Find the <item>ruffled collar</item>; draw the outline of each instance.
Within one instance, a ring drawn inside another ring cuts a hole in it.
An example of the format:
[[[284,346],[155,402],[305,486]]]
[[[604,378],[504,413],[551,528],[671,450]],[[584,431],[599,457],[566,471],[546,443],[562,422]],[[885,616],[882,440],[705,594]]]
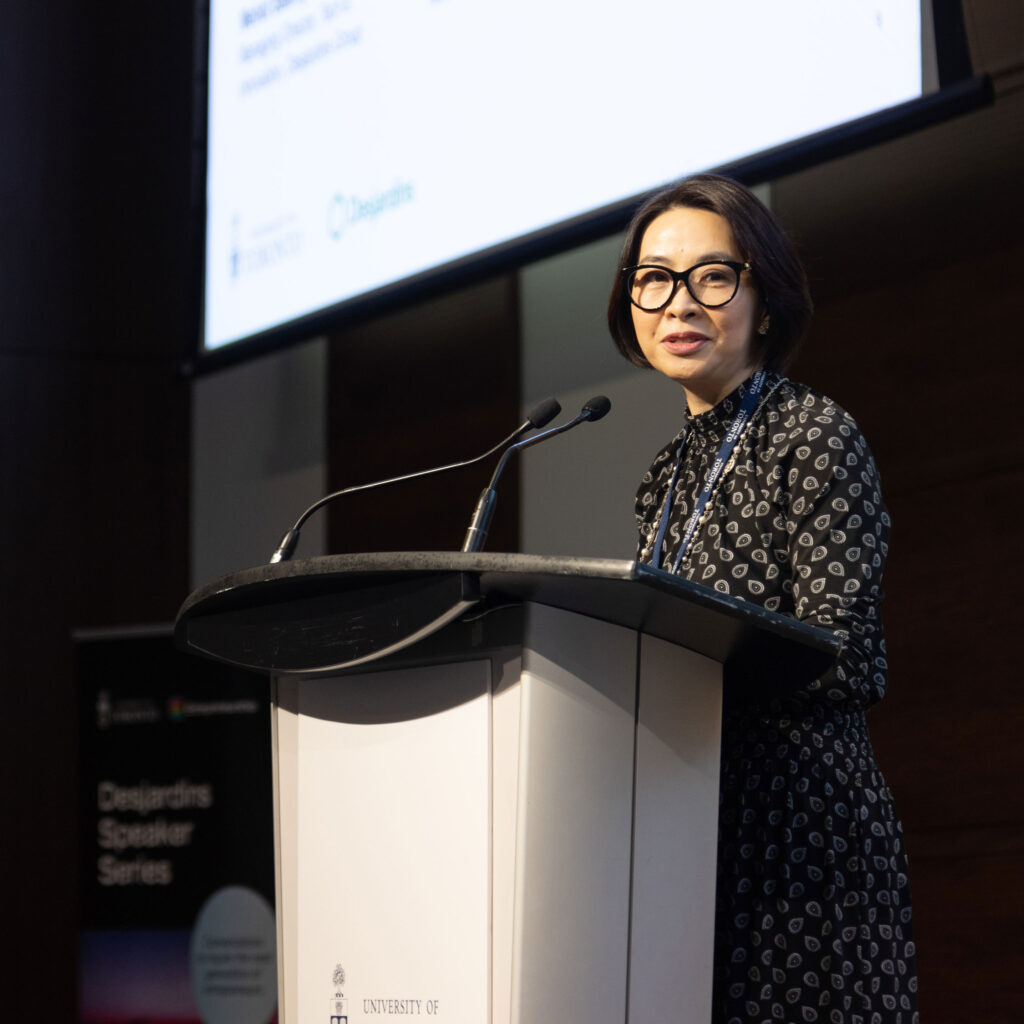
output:
[[[710,409],[695,416],[687,410],[687,423],[691,439],[699,443],[721,443],[728,431],[751,385],[752,375]],[[766,394],[779,379],[777,374],[768,372],[765,384]]]

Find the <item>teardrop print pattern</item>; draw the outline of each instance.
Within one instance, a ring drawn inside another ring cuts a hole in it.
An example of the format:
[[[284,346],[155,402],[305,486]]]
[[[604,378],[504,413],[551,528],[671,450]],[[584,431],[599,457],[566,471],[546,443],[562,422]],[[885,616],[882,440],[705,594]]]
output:
[[[886,692],[887,670],[879,607],[890,525],[872,455],[853,419],[831,400],[801,385],[772,374],[763,400],[678,571],[687,579],[835,632],[844,641],[840,657],[828,674],[808,684],[762,692],[745,685],[728,691],[723,726],[716,906],[714,1020],[719,1024],[808,1021],[826,1024],[917,1024],[917,989],[906,856],[900,823],[870,743],[864,712]],[[743,384],[714,408],[696,417],[658,454],[639,487],[636,506],[640,551],[650,548],[667,501],[669,520],[662,547],[650,560],[671,572],[689,514],[748,385]],[[673,493],[668,494],[683,438],[685,445]]]

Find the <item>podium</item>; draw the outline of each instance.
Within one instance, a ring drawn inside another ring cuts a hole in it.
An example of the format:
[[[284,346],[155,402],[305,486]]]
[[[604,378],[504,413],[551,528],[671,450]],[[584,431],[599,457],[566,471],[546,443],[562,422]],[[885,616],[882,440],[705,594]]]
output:
[[[260,567],[229,575],[192,593],[179,613],[175,634],[185,650],[267,673],[271,680],[280,1019],[286,1024],[423,1017],[451,1024],[588,1024],[710,1020],[720,731],[723,700],[743,699],[743,687],[782,687],[814,679],[833,662],[839,644],[831,634],[634,562],[499,554],[428,552],[334,556]]]

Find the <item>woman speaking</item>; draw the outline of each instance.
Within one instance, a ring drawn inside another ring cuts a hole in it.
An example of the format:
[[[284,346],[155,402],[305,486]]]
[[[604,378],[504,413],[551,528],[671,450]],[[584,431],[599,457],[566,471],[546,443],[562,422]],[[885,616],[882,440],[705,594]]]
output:
[[[658,453],[640,485],[636,502],[640,559],[692,581],[834,632],[843,642],[837,662],[826,675],[804,686],[759,692],[755,680],[727,690],[723,724],[716,907],[714,1021],[909,1024],[917,1021],[916,983],[906,860],[901,827],[869,741],[864,713],[886,690],[886,663],[879,608],[890,526],[873,458],[853,419],[830,399],[781,375],[806,331],[812,310],[804,271],[788,239],[754,194],[727,178],[700,174],[654,197],[638,211],[627,234],[609,304],[609,327],[622,354],[636,366],[653,368],[681,385],[686,413],[681,431]]]

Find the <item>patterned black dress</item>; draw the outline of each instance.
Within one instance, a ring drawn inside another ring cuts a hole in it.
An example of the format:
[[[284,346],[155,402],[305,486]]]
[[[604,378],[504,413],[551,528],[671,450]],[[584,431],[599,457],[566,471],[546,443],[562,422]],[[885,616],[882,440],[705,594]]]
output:
[[[683,577],[838,633],[844,644],[838,663],[827,675],[803,687],[727,698],[723,722],[715,944],[714,1022],[909,1024],[918,1020],[914,952],[905,850],[890,793],[876,764],[865,721],[865,710],[884,695],[887,675],[879,607],[890,525],[872,456],[854,421],[837,404],[805,387],[769,373],[762,399],[678,572]],[[710,411],[690,418],[688,427],[659,453],[638,489],[637,506],[641,550],[651,547],[684,435],[689,433],[671,502],[670,525],[658,556],[645,558],[672,571],[688,516],[747,388],[747,381]]]

